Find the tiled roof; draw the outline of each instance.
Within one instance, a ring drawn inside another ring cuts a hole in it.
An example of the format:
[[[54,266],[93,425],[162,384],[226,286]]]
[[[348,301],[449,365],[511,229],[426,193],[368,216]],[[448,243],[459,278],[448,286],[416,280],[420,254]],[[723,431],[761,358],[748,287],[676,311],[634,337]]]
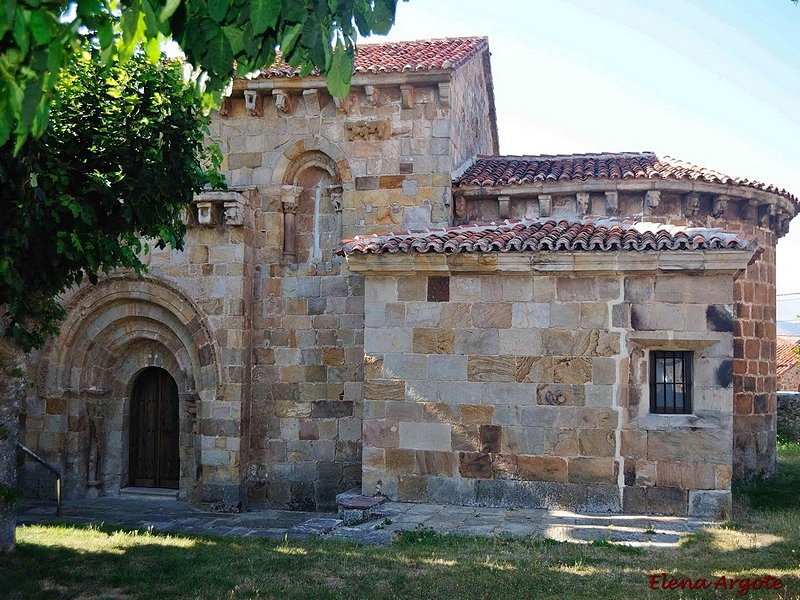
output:
[[[794,350],[800,342],[800,338],[796,337],[777,336],[776,355],[776,371],[777,375],[781,375],[790,369],[794,366],[798,365],[798,355],[794,353]]]
[[[446,70],[456,69],[483,50],[488,48],[488,40],[484,37],[465,37],[463,38],[451,38],[358,45],[355,57],[354,73],[381,73],[419,71]],[[276,61],[275,65],[261,71],[261,76],[266,78],[299,76],[300,69],[295,69],[287,64]],[[311,75],[319,75],[319,71],[315,69]]]
[[[452,228],[361,236],[344,241],[343,254],[392,253],[439,253],[551,251],[614,251],[747,249],[753,239],[739,232],[728,232],[718,228],[694,228],[647,222],[636,222],[610,218],[591,218],[567,219],[544,218],[533,220],[467,225]]]
[[[734,178],[710,169],[703,168],[667,156],[661,157],[651,152],[622,153],[526,156],[479,156],[474,164],[453,182],[454,186],[508,186],[540,183],[570,181],[654,179],[669,180],[684,180],[749,187],[777,194],[798,202],[795,196],[783,189],[770,185],[742,178]]]

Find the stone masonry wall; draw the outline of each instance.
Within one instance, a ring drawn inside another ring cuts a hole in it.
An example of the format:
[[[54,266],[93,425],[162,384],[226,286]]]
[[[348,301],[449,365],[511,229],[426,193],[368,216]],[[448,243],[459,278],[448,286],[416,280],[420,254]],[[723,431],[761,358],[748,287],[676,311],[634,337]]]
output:
[[[363,483],[364,493],[383,493],[393,499],[498,506],[539,506],[618,511],[622,508],[686,515],[690,500],[706,501],[701,491],[719,491],[722,506],[730,499],[731,448],[722,441],[730,438],[732,393],[730,377],[720,385],[717,374],[731,371],[732,333],[722,332],[717,343],[696,351],[696,415],[649,415],[646,363],[634,332],[645,329],[657,346],[670,348],[665,331],[692,332],[691,339],[708,337],[718,313],[732,319],[732,285],[730,279],[697,276],[690,284],[720,291],[701,298],[688,292],[686,277],[659,274],[658,283],[650,276],[555,276],[507,274],[450,275],[450,302],[427,302],[425,276],[384,277],[367,275],[366,286]],[[630,387],[628,372],[640,393],[637,397]]]
[[[778,433],[786,437],[791,441],[800,442],[800,393],[777,392],[777,427]]]

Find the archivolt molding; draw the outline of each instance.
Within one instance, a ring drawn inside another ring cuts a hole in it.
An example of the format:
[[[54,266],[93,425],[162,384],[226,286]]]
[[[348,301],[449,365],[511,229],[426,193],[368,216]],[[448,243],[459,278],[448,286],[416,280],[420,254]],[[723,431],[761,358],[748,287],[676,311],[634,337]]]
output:
[[[336,145],[322,137],[307,137],[288,142],[283,147],[283,153],[275,153],[272,166],[273,176],[271,183],[276,186],[285,185],[291,185],[294,175],[305,166],[301,157],[309,153],[325,155],[335,166],[335,183],[343,185],[347,190],[353,186],[353,178],[347,158],[343,151]],[[330,171],[330,166],[318,165]]]
[[[87,286],[76,293],[66,307],[68,317],[61,325],[61,334],[48,342],[42,353],[37,380],[39,395],[43,397],[84,394],[107,394],[113,385],[108,375],[125,359],[124,355],[132,344],[143,343],[170,353],[182,373],[172,373],[184,392],[189,393],[201,389],[212,389],[216,397],[222,397],[223,383],[218,346],[206,318],[193,300],[178,287],[160,279],[122,274],[104,278],[98,284]]]

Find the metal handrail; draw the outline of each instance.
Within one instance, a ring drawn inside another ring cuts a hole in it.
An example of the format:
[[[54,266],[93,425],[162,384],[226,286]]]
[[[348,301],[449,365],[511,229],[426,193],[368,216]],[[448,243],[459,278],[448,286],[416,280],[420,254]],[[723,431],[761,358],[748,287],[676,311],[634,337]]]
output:
[[[56,475],[56,495],[57,507],[56,515],[61,517],[61,473],[59,469],[49,464],[42,458],[21,443],[17,442],[16,446],[27,455],[50,471]]]

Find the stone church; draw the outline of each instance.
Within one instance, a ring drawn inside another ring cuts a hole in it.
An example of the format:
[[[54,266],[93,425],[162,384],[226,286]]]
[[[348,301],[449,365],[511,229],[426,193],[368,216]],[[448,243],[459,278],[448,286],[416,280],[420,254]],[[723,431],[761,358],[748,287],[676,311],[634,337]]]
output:
[[[338,493],[354,488],[404,501],[722,516],[730,513],[731,479],[773,474],[776,465],[775,246],[798,210],[798,198],[783,190],[647,152],[553,156],[500,156],[488,40],[477,37],[360,46],[349,97],[341,101],[328,95],[323,78],[279,65],[237,82],[213,122],[209,139],[222,147],[229,191],[199,194],[185,216],[188,229],[185,252],[151,250],[147,276],[117,273],[67,294],[61,333],[31,360],[31,388],[22,422],[21,441],[62,470],[66,498],[119,494],[130,488],[173,489],[178,500],[330,510]],[[30,460],[19,467],[22,485],[42,495],[52,494],[52,478]]]

